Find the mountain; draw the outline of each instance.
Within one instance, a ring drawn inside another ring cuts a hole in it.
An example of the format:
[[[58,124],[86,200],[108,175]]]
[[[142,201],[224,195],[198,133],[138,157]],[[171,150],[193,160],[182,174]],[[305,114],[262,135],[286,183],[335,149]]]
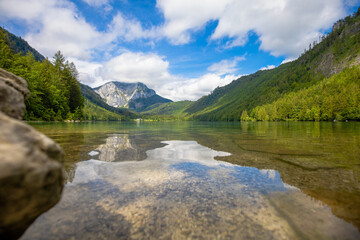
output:
[[[355,14],[338,21],[334,26],[332,31],[318,43],[314,42],[297,60],[281,65],[275,69],[260,71],[240,78],[223,87],[218,87],[210,94],[201,98],[189,105],[185,105],[183,110],[176,109],[177,113],[181,112],[183,116],[191,119],[211,121],[269,120],[332,120],[336,119],[347,120],[360,120],[360,91],[356,91],[360,86],[357,76],[360,63],[360,8]],[[165,113],[160,108],[151,110],[159,114]],[[332,87],[333,91],[329,91],[324,86]],[[305,93],[307,100],[301,100]],[[174,114],[168,111],[164,114]],[[296,103],[295,99],[299,99]]]
[[[101,86],[94,88],[94,91],[109,105],[116,108],[128,108],[139,112],[154,104],[171,102],[171,100],[162,97],[156,94],[154,90],[150,89],[144,84],[139,82],[137,83],[110,82],[109,82]]]
[[[120,120],[118,119],[126,120],[131,119],[138,118],[138,115],[128,109],[114,107],[109,105],[90,87],[86,85],[80,83],[81,92],[85,99],[85,103],[84,116],[86,120]]]
[[[0,27],[0,31],[6,34],[7,36],[7,38],[10,44],[9,45],[11,49],[14,53],[20,53],[24,56],[29,52],[31,52],[33,55],[35,60],[37,61],[41,61],[45,60],[45,57],[38,52],[38,51],[33,48],[23,39],[9,32],[3,28]]]

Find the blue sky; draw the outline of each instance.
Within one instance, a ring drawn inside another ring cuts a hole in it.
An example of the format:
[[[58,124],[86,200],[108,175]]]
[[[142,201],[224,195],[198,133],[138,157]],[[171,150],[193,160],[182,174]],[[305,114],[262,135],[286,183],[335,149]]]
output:
[[[245,74],[250,74],[262,69],[269,69],[297,58],[311,42],[330,30],[334,22],[356,11],[360,4],[360,0],[191,0],[155,0],[151,1],[129,0],[0,0],[0,24],[11,32],[25,39],[44,56],[51,58],[57,50],[61,50],[68,60],[74,62],[80,72],[79,81],[94,87],[109,81],[143,82],[162,96],[175,100],[195,100],[211,91],[218,86],[222,86]]]

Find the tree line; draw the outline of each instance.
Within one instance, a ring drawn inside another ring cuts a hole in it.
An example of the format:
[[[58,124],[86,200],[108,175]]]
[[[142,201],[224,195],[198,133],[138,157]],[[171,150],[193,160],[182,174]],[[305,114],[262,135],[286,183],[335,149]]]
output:
[[[305,89],[295,92],[291,92],[280,98],[272,103],[255,107],[249,113],[245,109],[241,114],[241,121],[270,121],[289,120],[312,121],[323,121],[336,120],[340,121],[349,120],[360,120],[360,69],[356,65],[351,68],[346,68],[340,73],[324,80],[317,84]]]
[[[0,29],[0,67],[21,77],[27,81],[30,92],[30,97],[25,101],[26,107],[24,116],[24,120],[60,121],[67,120],[79,120],[83,119],[83,113],[84,99],[81,94],[80,87],[78,80],[78,73],[74,63],[67,61],[60,51],[54,54],[52,61],[45,59],[42,61],[36,61],[32,53],[28,52],[24,55],[14,52],[11,47],[11,43],[5,31]]]

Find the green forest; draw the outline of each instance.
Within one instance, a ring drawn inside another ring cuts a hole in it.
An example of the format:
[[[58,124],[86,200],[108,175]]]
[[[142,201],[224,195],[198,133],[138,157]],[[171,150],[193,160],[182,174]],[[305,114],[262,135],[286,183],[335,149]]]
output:
[[[249,121],[253,120],[264,121],[292,120],[311,121],[322,121],[335,120],[339,121],[346,120],[360,120],[360,70],[358,67],[346,68],[340,73],[330,78],[324,80],[317,84],[305,89],[287,94],[273,103],[255,107],[249,115],[245,109],[241,115],[241,121]]]
[[[90,101],[89,99],[85,98],[85,102],[83,110],[83,119],[89,121],[116,121],[127,120],[130,119],[126,117],[119,114],[114,113],[99,106]]]
[[[30,92],[30,96],[26,101],[26,108],[24,118],[26,120],[60,121],[67,120],[79,120],[83,119],[84,98],[81,94],[79,82],[77,80],[78,73],[74,64],[66,61],[64,57],[59,50],[54,56],[52,62],[47,59],[36,61],[32,52],[28,51],[25,57],[22,52],[16,53],[11,47],[12,43],[9,39],[6,31],[0,30],[0,67],[21,77],[27,81]]]

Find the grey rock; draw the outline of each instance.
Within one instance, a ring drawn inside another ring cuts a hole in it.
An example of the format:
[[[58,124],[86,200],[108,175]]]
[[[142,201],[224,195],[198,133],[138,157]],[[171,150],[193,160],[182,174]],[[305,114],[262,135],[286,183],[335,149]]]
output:
[[[24,100],[29,96],[29,90],[27,89],[27,85],[26,81],[22,78],[15,75],[0,68],[0,111],[11,117],[18,119],[22,119],[25,108]]]
[[[62,166],[63,156],[63,152],[59,145],[44,135],[17,119],[21,119],[25,108],[24,101],[29,94],[25,80],[14,75],[0,68],[0,111],[0,133],[0,207],[1,211],[0,216],[0,239],[15,239],[21,236],[30,224],[41,214],[53,206],[59,201],[63,187],[63,171]]]
[[[129,108],[129,102],[136,99],[141,98],[147,98],[152,96],[156,94],[154,90],[147,88],[147,86],[141,83],[129,83],[113,82],[109,82],[95,89],[95,93],[96,92],[105,100],[108,105],[115,107],[122,107]]]
[[[170,102],[171,100],[162,97],[156,94],[154,90],[150,89],[144,84],[139,82],[135,83],[112,82],[108,82],[101,86],[93,89],[108,105],[119,108],[129,108],[135,110],[142,109],[153,104],[157,103],[161,103]]]

